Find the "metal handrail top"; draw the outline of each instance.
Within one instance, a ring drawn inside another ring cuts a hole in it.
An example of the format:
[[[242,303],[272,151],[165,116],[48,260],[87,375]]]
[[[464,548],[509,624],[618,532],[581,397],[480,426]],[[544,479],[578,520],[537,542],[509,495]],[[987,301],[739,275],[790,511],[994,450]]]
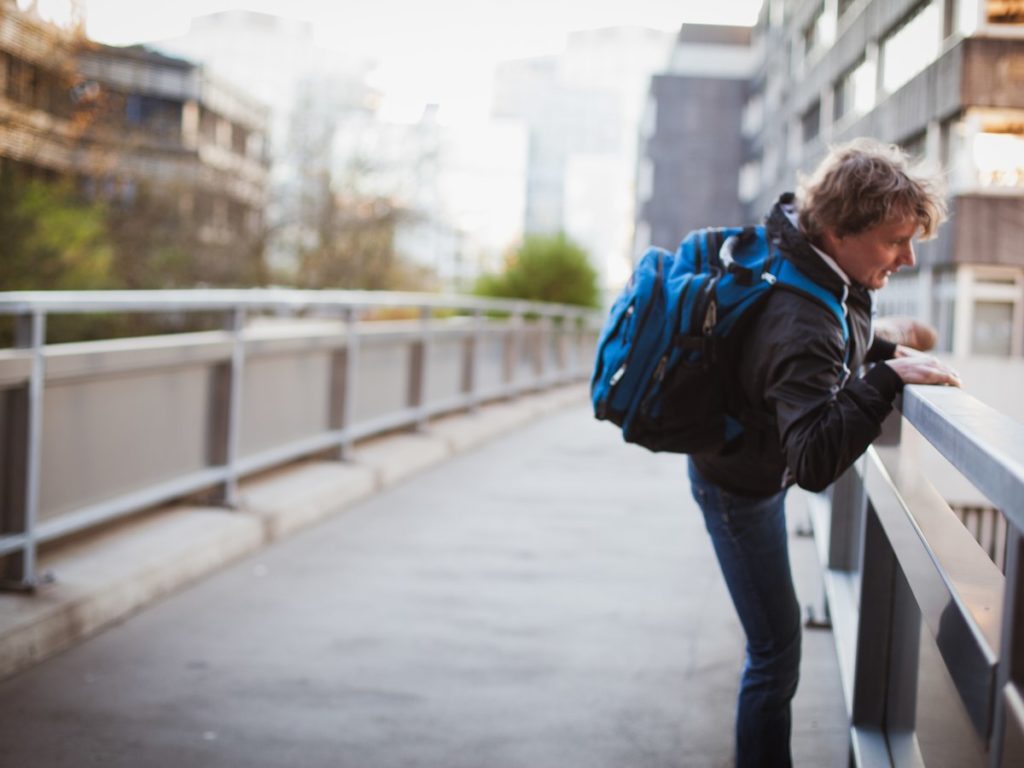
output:
[[[958,388],[929,386],[907,386],[903,398],[903,415],[954,467],[998,508],[1017,529],[1024,531],[1024,424],[991,407]]]
[[[349,307],[354,308],[416,307],[426,309],[452,309],[507,312],[513,314],[529,314],[586,318],[594,315],[595,310],[578,306],[511,299],[492,299],[456,294],[351,290],[310,290],[283,288],[253,288],[249,289],[212,289],[0,292],[0,314],[21,315],[36,312],[73,314],[99,312],[127,312],[231,310],[236,308],[297,311],[315,308]]]

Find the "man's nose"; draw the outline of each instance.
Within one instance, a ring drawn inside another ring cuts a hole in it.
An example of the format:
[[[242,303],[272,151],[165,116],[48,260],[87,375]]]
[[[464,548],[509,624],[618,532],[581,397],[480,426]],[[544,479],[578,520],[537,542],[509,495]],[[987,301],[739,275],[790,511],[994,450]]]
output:
[[[912,242],[908,242],[905,248],[901,254],[900,262],[906,266],[913,267],[916,263],[916,257],[913,244]]]

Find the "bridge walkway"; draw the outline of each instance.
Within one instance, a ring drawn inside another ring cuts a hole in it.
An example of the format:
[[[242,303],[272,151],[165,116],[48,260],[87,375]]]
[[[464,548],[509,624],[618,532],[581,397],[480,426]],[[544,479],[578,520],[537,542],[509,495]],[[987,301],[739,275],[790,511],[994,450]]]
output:
[[[0,766],[44,768],[68,766],[371,768],[626,768],[729,765],[734,700],[743,642],[679,457],[655,455],[622,444],[613,428],[594,422],[582,403],[429,469],[239,562],[71,649],[0,683]],[[805,632],[803,677],[795,705],[794,755],[798,766],[846,766],[845,718],[831,636],[821,630]],[[812,540],[792,538],[792,556],[803,603],[821,603]],[[794,505],[791,526],[802,521]]]

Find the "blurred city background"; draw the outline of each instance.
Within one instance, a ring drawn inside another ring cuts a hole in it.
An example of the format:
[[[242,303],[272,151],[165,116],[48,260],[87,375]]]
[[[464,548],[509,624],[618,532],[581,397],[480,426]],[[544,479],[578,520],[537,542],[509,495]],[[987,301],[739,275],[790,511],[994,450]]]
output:
[[[471,291],[482,273],[501,272],[506,255],[530,236],[564,236],[584,250],[602,288],[622,283],[632,250],[639,133],[652,74],[671,74],[681,10],[670,2],[642,2],[623,10],[613,4],[529,3],[503,10],[488,4],[451,1],[429,7],[396,2],[354,7],[329,3],[249,3],[245,9],[195,2],[143,10],[137,3],[79,2],[4,2],[3,172],[7,193],[21,200],[3,226],[7,243],[0,289],[54,289],[284,285]],[[758,7],[750,0],[688,11],[688,16],[753,23]],[[65,231],[39,226],[65,242],[61,255],[41,255],[50,244],[32,240],[30,219],[60,216]],[[749,54],[733,70],[753,71]]]
[[[796,172],[812,167],[831,143],[859,135],[874,135],[945,171],[953,216],[937,241],[920,246],[920,268],[898,276],[882,297],[882,313],[914,314],[939,327],[941,349],[958,354],[1022,355],[1024,281],[1016,246],[1021,221],[1024,148],[1018,32],[1023,11],[1013,0],[937,0],[886,7],[857,0],[694,3],[519,4],[514,10],[452,0],[424,8],[393,2],[358,8],[328,3],[178,3],[159,9],[108,0],[4,0],[2,8],[0,115],[0,290],[290,285],[312,287],[501,292],[494,279],[528,240],[557,260],[566,247],[581,250],[598,289],[533,297],[598,304],[622,284],[634,259],[650,244],[673,248],[691,227],[756,222],[779,192],[793,188]]]
[[[804,764],[873,763],[879,743],[895,764],[984,765],[1024,754],[1024,646],[1020,445],[1024,368],[1024,0],[660,0],[280,2],[0,0],[0,459],[0,678],[66,647],[188,581],[438,460],[535,417],[580,405],[602,313],[648,246],[673,249],[692,228],[753,223],[837,142],[863,135],[894,143],[944,177],[951,218],[879,295],[880,315],[915,316],[938,329],[938,351],[961,370],[967,392],[909,391],[899,450],[879,447],[837,485],[835,497],[811,498],[791,522],[818,540],[802,555],[810,603],[828,602],[836,645],[808,640],[817,680],[800,704]],[[501,540],[506,511],[469,468],[448,483],[479,494],[457,503],[440,531],[472,530],[478,508],[496,515],[481,544],[498,562],[456,554],[482,586],[449,600],[455,579],[434,579],[447,652],[460,650],[459,601],[479,598],[486,655],[532,634],[491,628],[487,590],[506,597],[503,573],[531,587],[550,561],[577,563],[591,525],[606,525],[587,586],[612,559],[632,588],[666,575],[702,594],[664,600],[637,620],[659,626],[669,605],[694,615],[673,618],[691,658],[660,647],[656,667],[707,694],[692,764],[728,764],[730,702],[740,638],[727,613],[704,635],[704,591],[722,588],[705,546],[681,565],[668,543],[695,539],[661,502],[686,495],[682,469],[589,435],[594,422],[580,412],[553,420],[534,448],[516,442],[513,510],[550,510],[515,533],[526,543]],[[25,675],[0,693],[37,702],[0,725],[26,756],[62,744],[48,736],[48,687]],[[661,481],[650,505],[664,512],[652,533],[620,513],[635,500],[614,495],[647,472]],[[667,691],[643,734],[666,765],[682,753],[658,740],[684,719],[675,691]],[[609,608],[588,588],[568,593],[613,635],[617,612],[650,605],[626,589]],[[599,739],[610,732],[636,747],[617,713],[592,727],[593,764],[624,765]],[[577,711],[586,715],[610,651],[590,646]],[[408,498],[380,514],[428,537]],[[405,630],[386,623],[358,652],[375,654]],[[101,742],[108,718],[79,700]],[[391,529],[385,548],[417,545],[403,530]],[[557,600],[534,618],[547,626],[563,613]],[[864,571],[892,559],[889,584]],[[412,712],[444,685],[403,699]],[[860,619],[884,626],[861,644]],[[393,670],[395,658],[383,653],[367,664]],[[617,559],[619,541],[633,541],[632,558]],[[631,685],[650,672],[622,667]],[[371,447],[381,435],[392,441],[390,454]],[[879,501],[893,486],[899,503]]]

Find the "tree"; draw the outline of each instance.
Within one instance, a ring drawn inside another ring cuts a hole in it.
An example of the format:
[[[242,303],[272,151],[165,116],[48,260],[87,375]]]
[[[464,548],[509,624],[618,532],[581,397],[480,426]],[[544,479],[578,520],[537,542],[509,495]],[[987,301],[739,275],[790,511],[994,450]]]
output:
[[[107,210],[102,204],[85,202],[75,194],[69,182],[47,182],[7,172],[0,174],[0,290],[100,289],[112,287],[111,269],[113,250],[107,231]]]
[[[424,290],[432,287],[433,280],[428,271],[405,262],[395,250],[396,231],[408,215],[386,198],[347,198],[331,193],[329,175],[325,175],[314,242],[310,247],[300,248],[297,285],[307,288],[323,288],[328,287],[367,290]]]
[[[599,305],[597,273],[591,265],[586,252],[563,234],[555,236],[528,236],[520,248],[507,254],[504,272],[484,275],[477,282],[474,292],[479,296],[513,298],[595,307]]]

